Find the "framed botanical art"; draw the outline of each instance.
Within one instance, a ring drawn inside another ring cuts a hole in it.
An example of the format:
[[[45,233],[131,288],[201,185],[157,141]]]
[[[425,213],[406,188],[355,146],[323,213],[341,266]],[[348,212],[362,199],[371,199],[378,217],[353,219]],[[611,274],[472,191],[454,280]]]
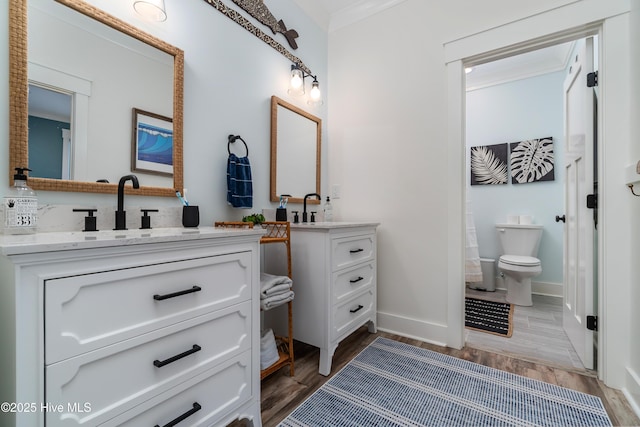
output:
[[[470,158],[471,185],[507,184],[508,180],[507,143],[490,145],[471,147]]]
[[[545,181],[552,181],[555,179],[554,166],[554,159],[553,138],[550,137],[536,139],[526,140],[510,144],[510,164],[512,183],[517,184]]]

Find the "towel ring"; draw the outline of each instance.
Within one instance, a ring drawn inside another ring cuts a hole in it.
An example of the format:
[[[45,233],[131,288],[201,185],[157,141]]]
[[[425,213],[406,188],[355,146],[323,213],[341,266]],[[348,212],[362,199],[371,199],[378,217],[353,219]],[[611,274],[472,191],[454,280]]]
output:
[[[242,141],[245,147],[246,151],[246,157],[248,157],[249,151],[248,152],[248,147],[246,143],[241,137],[240,135],[235,136],[233,135],[229,135],[228,138],[228,153],[231,154],[230,148],[230,144],[235,142],[238,139]]]

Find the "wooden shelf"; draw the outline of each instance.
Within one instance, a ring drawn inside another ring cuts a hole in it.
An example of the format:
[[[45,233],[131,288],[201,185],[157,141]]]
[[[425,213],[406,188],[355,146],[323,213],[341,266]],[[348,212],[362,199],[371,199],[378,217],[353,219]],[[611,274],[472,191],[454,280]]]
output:
[[[283,367],[289,365],[292,372],[293,370],[293,360],[289,354],[288,349],[284,349],[278,348],[279,360],[272,365],[261,371],[261,380],[265,378],[275,372],[279,370]],[[289,340],[286,337],[282,339]],[[291,371],[290,375],[293,376],[293,374]]]
[[[289,365],[290,376],[294,376],[293,328],[293,306],[292,301],[287,302],[288,310],[288,337],[276,337],[276,341],[278,345],[279,360],[271,366],[261,371],[261,380],[285,366]],[[292,279],[291,258],[290,233],[290,223],[287,221],[269,221],[255,225],[266,230],[260,241],[261,244],[284,243],[286,248],[287,258],[287,276]],[[253,222],[244,222],[232,221],[230,222],[215,222],[214,227],[233,228],[254,228]]]

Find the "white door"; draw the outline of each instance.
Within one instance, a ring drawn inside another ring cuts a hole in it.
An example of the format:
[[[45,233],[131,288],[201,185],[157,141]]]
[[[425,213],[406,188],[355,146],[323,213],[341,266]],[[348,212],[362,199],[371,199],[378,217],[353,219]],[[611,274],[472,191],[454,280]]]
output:
[[[571,342],[585,367],[589,369],[594,369],[594,332],[586,328],[587,315],[594,315],[594,245],[595,228],[593,210],[586,207],[587,195],[594,193],[594,89],[587,86],[587,73],[593,72],[593,38],[577,41],[581,47],[571,61],[570,71],[565,80],[564,86],[565,132],[565,202],[564,267],[563,326]]]

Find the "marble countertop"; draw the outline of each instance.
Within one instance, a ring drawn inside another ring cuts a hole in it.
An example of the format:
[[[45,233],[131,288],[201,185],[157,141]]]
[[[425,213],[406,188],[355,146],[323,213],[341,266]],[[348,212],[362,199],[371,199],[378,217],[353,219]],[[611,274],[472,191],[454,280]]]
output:
[[[343,222],[325,222],[291,223],[291,229],[311,229],[315,228],[324,229],[351,228],[349,227],[376,227],[380,224],[377,222],[351,222],[345,221]]]
[[[193,228],[171,227],[169,228],[114,230],[108,230],[92,232],[75,231],[71,232],[54,232],[38,233],[27,235],[0,235],[0,254],[7,256],[12,255],[69,250],[108,247],[137,244],[158,243],[166,242],[221,238],[242,235],[256,235],[256,240],[266,232],[261,229],[239,229],[204,227]]]

